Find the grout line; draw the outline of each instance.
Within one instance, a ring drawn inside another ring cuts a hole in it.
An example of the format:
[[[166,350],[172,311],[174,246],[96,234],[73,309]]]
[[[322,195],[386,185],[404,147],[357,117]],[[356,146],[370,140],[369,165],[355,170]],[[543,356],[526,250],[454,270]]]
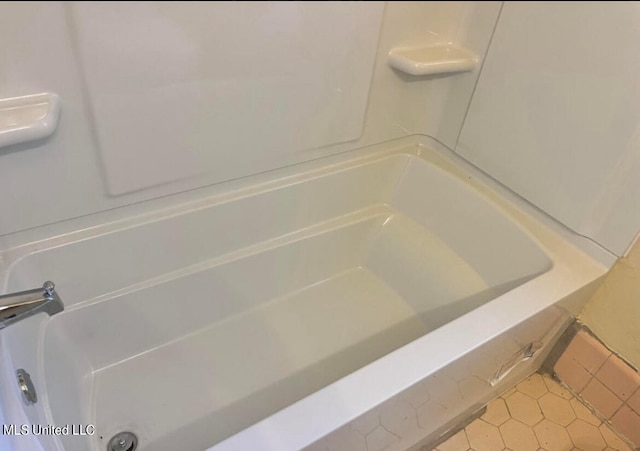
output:
[[[596,340],[601,344],[613,355],[614,355],[629,367],[636,372],[640,373],[640,369],[637,368],[633,365],[620,354],[611,348],[598,337],[587,325],[580,321],[580,319],[576,319],[575,323],[578,328],[578,331],[583,330],[589,335]],[[603,282],[606,282],[606,278]]]
[[[466,427],[463,429],[463,433],[466,440],[466,444],[467,443],[469,447],[470,445],[470,443],[466,428]]]
[[[504,447],[503,449],[507,448],[506,447],[506,441],[502,432],[502,431],[499,426],[496,426],[496,427],[498,431]],[[510,420],[507,420],[501,424],[505,424]],[[510,418],[508,419],[512,419],[514,418]],[[518,420],[513,419],[516,421]]]
[[[573,424],[586,425],[597,429],[598,435],[607,448],[613,448],[606,439],[603,431],[606,429],[608,433],[611,433],[632,449],[635,449],[625,438],[621,436],[613,426],[605,419],[603,420],[598,412],[593,410],[591,406],[560,380],[555,380],[550,377],[549,381],[544,381],[545,394],[535,400],[543,416],[541,420],[531,426],[513,417],[506,401],[505,405],[508,415],[508,419],[499,426],[495,426],[482,418],[477,418],[472,422],[480,421],[488,426],[497,428],[505,450],[509,449],[507,447],[505,437],[501,428],[507,421],[512,420],[530,429],[533,433],[538,449],[543,449],[538,436],[535,432],[534,428],[546,419],[555,425],[563,429],[568,437],[573,448],[577,449],[577,445],[576,441],[585,438],[580,435],[575,437],[570,433],[569,429]],[[564,402],[569,404],[569,408],[574,417],[566,426],[564,426],[548,418],[544,413],[538,401],[549,392]],[[597,426],[591,422],[579,416],[574,402],[578,403],[586,409],[599,423]],[[561,388],[567,391],[570,396],[568,399],[552,392],[551,388],[552,384],[556,384]],[[469,445],[466,451],[473,451],[469,438],[467,427],[460,430],[465,431],[463,435]],[[500,396],[495,399],[501,399],[504,403],[504,398]],[[434,451],[438,451],[440,448],[434,448]]]
[[[504,403],[510,418],[513,418],[513,416],[510,410],[508,403],[507,403],[505,398],[503,398]]]

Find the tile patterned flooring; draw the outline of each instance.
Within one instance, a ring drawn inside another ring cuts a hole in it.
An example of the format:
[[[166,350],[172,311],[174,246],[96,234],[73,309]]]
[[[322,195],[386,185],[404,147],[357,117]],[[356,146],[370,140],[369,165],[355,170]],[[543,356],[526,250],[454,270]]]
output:
[[[534,374],[489,404],[485,413],[465,428],[434,449],[434,451],[608,451],[614,450],[625,451],[632,450],[609,426],[598,418],[563,386],[546,375]]]
[[[601,342],[585,330],[579,330],[554,366],[555,374],[585,401],[593,407],[620,432],[637,445],[640,444],[640,374],[617,355],[613,353]]]

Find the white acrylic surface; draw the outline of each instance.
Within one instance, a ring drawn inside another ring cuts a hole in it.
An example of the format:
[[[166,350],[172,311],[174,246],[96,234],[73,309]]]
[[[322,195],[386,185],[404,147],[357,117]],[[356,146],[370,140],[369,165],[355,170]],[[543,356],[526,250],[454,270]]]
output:
[[[299,449],[427,375],[488,338],[546,308],[599,277],[605,269],[552,232],[475,181],[477,174],[462,171],[440,154],[407,144],[320,166],[212,197],[209,201],[186,210],[179,205],[162,213],[98,226],[83,232],[27,245],[4,254],[11,259],[5,288],[18,289],[52,273],[67,309],[49,320],[44,316],[10,327],[2,337],[6,357],[15,360],[5,371],[25,365],[43,393],[41,405],[2,410],[13,419],[26,413],[32,422],[97,424],[99,434],[89,439],[71,437],[59,439],[66,451],[104,448],[104,440],[120,430],[135,430],[146,450],[205,448],[257,421],[263,421],[219,445],[221,449]],[[375,179],[377,190],[367,189]]]
[[[353,3],[331,2],[305,4],[298,2],[245,3],[225,2],[191,4],[151,2],[125,3],[120,2],[80,3],[72,4],[81,59],[97,129],[98,145],[104,163],[109,193],[117,195],[209,172],[212,183],[289,164],[293,154],[318,147],[354,140],[361,136],[384,4],[380,3]],[[260,152],[252,152],[256,142],[260,142]]]
[[[54,93],[42,93],[7,99],[0,99],[0,148],[45,138],[51,135],[56,129],[60,113],[60,98]]]
[[[342,451],[383,449],[387,451],[431,450],[434,443],[441,442],[440,437],[468,420],[469,416],[539,368],[560,334],[572,319],[571,315],[559,308],[555,307],[543,311],[528,320],[513,327],[479,346],[471,352],[453,361],[318,441],[304,451]],[[521,361],[507,377],[493,388],[489,382],[496,369],[532,342],[540,343],[543,347],[529,360]]]
[[[414,76],[422,76],[438,74],[454,74],[462,72],[468,72],[474,70],[477,64],[477,57],[467,50],[450,45],[440,45],[436,46],[417,48],[394,48],[389,53],[389,63],[391,67]]]
[[[619,255],[623,255],[640,229],[640,176],[640,78],[640,30],[636,24],[640,15],[640,4],[636,2],[573,2],[506,2],[486,59],[457,148],[461,155],[575,231],[592,239]]]
[[[179,159],[174,170],[155,161],[124,160],[123,167],[116,168],[130,184],[154,180],[160,184],[138,191],[114,196],[108,185],[106,162],[122,158],[119,148],[99,146],[102,123],[93,114],[91,94],[83,63],[79,33],[91,43],[98,42],[78,19],[78,9],[100,7],[60,2],[0,2],[0,56],[3,62],[3,77],[0,83],[0,99],[42,92],[56,92],[65,103],[57,132],[45,141],[8,147],[0,155],[0,239],[0,249],[58,233],[64,226],[59,222],[103,211],[103,218],[121,218],[135,211],[139,202],[180,193],[197,196],[192,190],[209,186],[223,178],[251,175],[251,171],[301,162],[413,134],[430,134],[451,146],[455,143],[478,72],[441,79],[408,82],[388,66],[387,53],[393,47],[452,42],[460,43],[483,59],[501,2],[391,2],[384,6],[384,14],[371,51],[370,42],[360,44],[360,39],[371,34],[371,14],[377,15],[383,4],[333,4],[326,8],[347,12],[361,9],[367,13],[353,15],[345,30],[335,27],[347,17],[317,13],[311,29],[332,43],[341,35],[353,37],[353,42],[335,44],[327,58],[327,63],[336,63],[334,55],[357,46],[364,51],[345,63],[351,68],[358,64],[357,77],[361,77],[363,53],[376,52],[369,69],[370,82],[360,139],[330,146],[333,140],[348,139],[362,120],[362,98],[368,79],[347,94],[354,103],[332,103],[331,118],[352,118],[343,123],[327,123],[323,111],[316,112],[326,124],[302,123],[307,135],[286,125],[267,130],[264,124],[282,123],[292,112],[283,100],[300,103],[317,99],[318,92],[329,92],[317,73],[301,67],[301,62],[318,63],[317,55],[306,55],[298,48],[295,61],[276,48],[282,66],[269,65],[273,82],[281,73],[283,82],[298,74],[299,78],[292,84],[283,83],[278,89],[283,94],[273,107],[251,112],[229,126],[238,132],[228,145],[203,148],[196,155],[179,146],[164,157],[171,161]],[[181,27],[189,17],[202,26],[201,9],[218,22],[213,3],[182,2],[183,10],[170,3],[163,7],[167,26],[184,38],[133,57],[147,35],[162,28],[141,27],[133,37],[130,22],[126,27],[136,46],[125,43],[116,50],[123,59],[102,76],[122,83],[122,93],[128,88],[121,71],[148,73],[147,65],[158,69],[160,74],[149,74],[150,78],[184,76],[196,73],[187,55],[200,56],[203,70],[236,70],[235,84],[245,83],[244,75],[260,70],[254,65],[268,58],[262,48],[281,39],[272,33],[263,46],[243,46],[235,31],[246,27],[245,16],[255,21],[255,14],[226,14],[224,27],[236,38],[223,36],[224,44],[205,42],[206,47],[220,50],[209,54],[187,52],[184,42],[198,43],[214,29]],[[306,31],[295,28],[317,5],[296,2],[284,5],[236,5],[239,10],[258,8],[284,18],[277,28],[300,37],[297,41],[323,45]],[[267,149],[264,145],[296,135],[300,142],[319,143],[319,148],[288,147]],[[130,108],[117,112],[129,133],[136,124],[147,121]],[[150,17],[135,16],[146,24],[158,18],[152,6],[131,2],[114,8],[131,8],[131,15],[148,7]],[[153,133],[137,142],[131,157],[164,149],[149,146]],[[309,95],[290,100],[291,88],[309,82]],[[201,175],[174,180],[175,175],[193,170],[195,160]],[[105,19],[116,13],[107,11],[95,29],[96,34],[112,24]],[[186,59],[171,66],[162,64],[183,50]],[[274,93],[256,88],[259,95],[251,101],[264,107],[263,97]],[[206,135],[219,125],[214,121],[199,130]],[[225,49],[245,48],[243,55],[229,55]],[[340,96],[335,91],[322,101],[325,106]],[[219,61],[235,61],[239,65],[222,68]],[[209,87],[196,77],[190,87]],[[241,105],[225,105],[225,111],[240,111]],[[298,10],[300,15],[282,16],[280,12]],[[340,80],[352,86],[349,76],[342,73]],[[168,179],[163,181],[155,173],[161,169]],[[220,11],[229,11],[235,6],[222,4]],[[180,113],[170,109],[166,117],[175,117]],[[183,102],[186,97],[177,97],[167,102]],[[335,82],[337,74],[327,77],[327,82]],[[178,122],[177,126],[189,128],[188,122]],[[233,166],[236,173],[225,172],[228,166]],[[247,144],[232,154],[240,142]],[[186,110],[194,112],[195,106],[187,105]],[[164,133],[163,129],[154,128],[154,133]],[[122,39],[118,33],[108,39]],[[255,38],[258,27],[249,34]],[[113,99],[125,97],[116,92]],[[158,110],[168,111],[164,103]],[[230,136],[226,128],[221,135]],[[106,154],[113,150],[117,157]],[[113,64],[113,54],[107,60]]]
[[[309,437],[319,439],[330,431],[335,431],[341,439],[328,449],[354,449],[354,442],[342,433],[351,426],[346,424],[374,408],[373,414],[384,412],[386,406],[385,401],[394,402],[396,397],[390,398],[390,394],[399,394],[421,382],[430,385],[427,380],[449,370],[446,365],[458,363],[464,364],[485,360],[485,354],[474,354],[478,347],[486,343],[492,358],[511,355],[498,345],[505,340],[491,341],[512,329],[516,336],[541,337],[547,332],[553,335],[559,331],[568,315],[575,314],[588,299],[605,273],[607,268],[595,262],[545,225],[546,219],[531,209],[517,207],[518,203],[497,196],[486,184],[495,187],[495,183],[477,171],[465,172],[448,161],[435,159],[438,163],[478,190],[478,194],[498,206],[505,215],[513,220],[542,247],[554,264],[550,270],[530,280],[470,312],[425,335],[260,422],[214,447],[210,450],[244,450],[259,442],[261,448],[276,451],[282,449],[300,449],[309,445]],[[432,410],[433,414],[426,417],[425,434],[435,432],[447,422],[451,426],[476,410],[491,397],[491,387],[472,378],[475,383],[468,398],[458,399],[461,393],[457,387],[450,389],[438,383],[435,387],[439,405],[451,405],[450,409]],[[536,359],[518,370],[521,377],[534,370],[540,361]],[[435,190],[452,204],[460,201],[457,197],[448,198],[449,190],[440,191]],[[475,243],[482,241],[484,237],[474,235],[475,228],[467,228],[467,233],[476,237]],[[609,268],[615,261],[610,254],[606,264]],[[548,344],[554,340],[550,335],[542,340]],[[534,320],[537,313],[542,315],[542,322]],[[497,259],[492,257],[483,263],[493,263]],[[504,362],[497,360],[495,370]],[[494,249],[509,247],[500,245]]]

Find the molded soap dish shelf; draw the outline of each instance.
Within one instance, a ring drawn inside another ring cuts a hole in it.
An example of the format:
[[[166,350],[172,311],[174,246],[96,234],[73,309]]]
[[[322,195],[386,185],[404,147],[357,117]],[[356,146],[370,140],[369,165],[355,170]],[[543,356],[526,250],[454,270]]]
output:
[[[53,133],[57,126],[60,113],[60,101],[58,95],[51,93],[41,93],[19,97],[0,99],[0,148],[11,145],[45,138]]]
[[[465,72],[472,71],[477,66],[477,56],[468,50],[450,45],[435,45],[435,46],[416,48],[395,48],[390,51],[388,61],[390,66],[405,73],[416,76]]]

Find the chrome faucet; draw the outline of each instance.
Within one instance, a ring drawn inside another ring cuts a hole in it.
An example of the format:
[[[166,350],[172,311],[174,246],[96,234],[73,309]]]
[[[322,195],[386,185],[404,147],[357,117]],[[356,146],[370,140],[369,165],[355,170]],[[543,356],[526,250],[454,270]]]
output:
[[[34,315],[41,312],[45,312],[50,316],[63,310],[64,307],[62,302],[55,290],[55,284],[50,281],[46,281],[41,288],[8,294],[0,296],[0,330],[27,317]]]

